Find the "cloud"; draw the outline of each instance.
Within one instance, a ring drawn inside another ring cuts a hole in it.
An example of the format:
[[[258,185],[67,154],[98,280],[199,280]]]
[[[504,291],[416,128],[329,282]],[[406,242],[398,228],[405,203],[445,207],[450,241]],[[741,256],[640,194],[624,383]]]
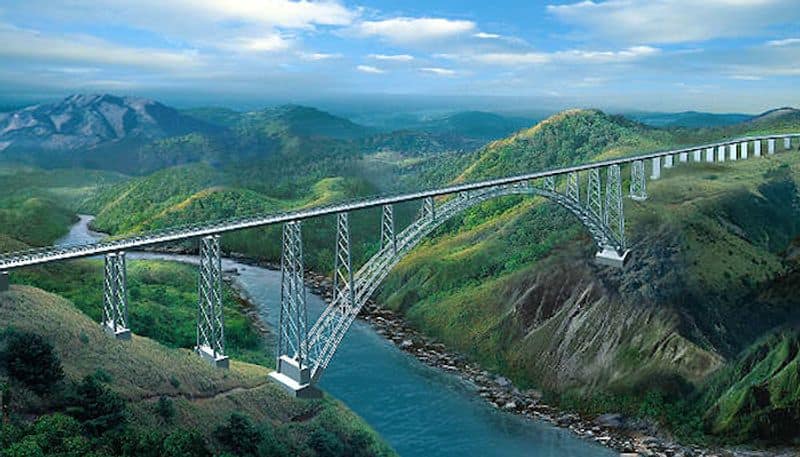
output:
[[[501,35],[490,33],[482,32],[478,32],[473,35],[474,37],[482,39],[497,39],[501,38]]]
[[[788,38],[786,39],[772,40],[765,43],[769,46],[778,47],[794,45],[796,44],[800,44],[800,38]]]
[[[355,68],[359,71],[364,73],[375,74],[381,74],[385,73],[385,70],[373,66],[365,65],[359,65]]]
[[[378,21],[365,21],[356,25],[354,30],[357,35],[367,37],[377,37],[397,43],[410,43],[437,40],[455,37],[475,30],[476,24],[471,21],[436,18],[420,18],[399,17]]]
[[[199,54],[194,50],[181,51],[125,46],[116,44],[90,36],[76,35],[47,36],[37,31],[0,24],[0,40],[3,44],[0,48],[0,57],[28,61],[45,61],[51,64],[58,62],[75,63],[83,65],[96,65],[100,64],[168,70],[198,66],[201,62]]]
[[[420,68],[420,71],[441,76],[454,76],[457,72],[451,69],[432,67],[426,67],[424,68]]]
[[[409,62],[414,60],[414,56],[406,54],[391,55],[379,54],[372,54],[367,57],[374,59],[383,61],[404,62]]]
[[[774,24],[791,23],[800,17],[800,11],[795,0],[706,0],[701,2],[694,0],[619,0],[597,1],[585,0],[577,3],[547,6],[547,11],[566,23],[581,27],[590,34],[630,43],[672,43],[701,41],[722,37],[738,37],[757,34]]]
[[[286,28],[309,28],[315,24],[322,25],[349,25],[356,16],[356,12],[350,10],[336,1],[314,1],[302,0],[298,1],[278,0],[170,0],[174,4],[186,8],[202,11],[219,18],[235,19],[279,26]]]
[[[616,51],[577,50],[579,49],[550,52],[496,52],[457,54],[436,54],[435,57],[453,60],[461,60],[490,65],[509,66],[520,66],[540,64],[559,63],[585,64],[612,63],[624,63],[660,54],[660,49],[648,46],[635,46]]]
[[[309,61],[322,61],[327,60],[338,59],[342,57],[342,54],[338,53],[319,53],[321,52],[309,53],[302,52],[297,54],[301,59]]]
[[[275,34],[257,38],[244,38],[239,41],[237,46],[232,46],[232,47],[246,51],[263,52],[273,52],[284,51],[290,48],[292,43],[286,39],[277,34]]]

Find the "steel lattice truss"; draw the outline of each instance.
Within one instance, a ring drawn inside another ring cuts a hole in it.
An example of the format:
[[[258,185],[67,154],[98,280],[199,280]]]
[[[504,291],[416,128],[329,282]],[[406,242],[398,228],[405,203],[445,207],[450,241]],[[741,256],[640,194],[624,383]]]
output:
[[[337,227],[333,289],[333,299],[338,302],[343,312],[353,306],[355,296],[351,255],[351,247],[349,225],[348,213],[341,213],[337,215]]]
[[[643,161],[636,161],[631,164],[630,196],[635,200],[642,201],[647,199],[646,182],[645,167]]]
[[[530,186],[527,181],[519,183],[460,193],[437,207],[430,208],[431,202],[425,202],[416,220],[396,236],[395,243],[382,243],[382,248],[353,275],[353,298],[351,303],[345,303],[350,295],[336,291],[333,299],[316,322],[308,332],[306,343],[309,355],[306,366],[310,367],[312,382],[316,382],[330,362],[347,331],[366,302],[395,265],[426,236],[447,220],[468,208],[493,198],[509,195],[539,195],[547,198],[566,208],[579,218],[589,231],[596,244],[601,248],[624,249],[624,236],[620,238],[617,225],[612,229],[603,222],[604,215],[597,215],[581,202],[573,187],[580,184],[577,174],[573,177],[568,177],[567,193]],[[612,186],[605,191],[611,207],[622,209],[619,173],[618,167],[608,181]],[[350,238],[348,224],[342,224],[340,219],[337,223],[337,249],[347,247],[339,241]],[[284,318],[282,314],[281,323],[281,334],[294,334],[293,321]],[[385,211],[382,223],[394,225],[392,210]],[[282,303],[282,313],[293,307],[292,303]],[[350,275],[341,275],[337,269],[336,276],[342,281]],[[291,354],[291,352],[279,352],[278,356]],[[284,277],[293,275],[284,269]],[[342,256],[342,262],[349,260],[349,256]],[[616,220],[617,214],[608,214]],[[292,297],[283,294],[285,300]]]
[[[104,289],[103,312],[103,324],[115,332],[128,328],[128,304],[126,282],[126,261],[124,252],[110,253],[105,256],[104,269]]]
[[[222,274],[219,236],[209,236],[201,239],[200,246],[198,288],[199,294],[197,324],[197,347],[206,349],[216,358],[225,354],[224,333],[224,322],[222,298],[221,292],[222,288]]]
[[[393,205],[383,205],[382,210],[381,235],[381,250],[389,245],[395,254],[397,250],[397,245],[395,233],[395,225]]]
[[[608,232],[613,234],[612,238],[606,240],[606,245],[614,248],[618,253],[622,253],[626,247],[624,228],[624,217],[622,201],[622,193],[620,169],[619,165],[612,165],[607,168],[606,193],[606,202],[604,216],[604,224]]]
[[[308,356],[307,321],[308,323],[304,277],[303,253],[300,221],[283,224],[282,250],[281,301],[279,321],[278,356],[287,355],[297,361],[301,367],[306,361]]]

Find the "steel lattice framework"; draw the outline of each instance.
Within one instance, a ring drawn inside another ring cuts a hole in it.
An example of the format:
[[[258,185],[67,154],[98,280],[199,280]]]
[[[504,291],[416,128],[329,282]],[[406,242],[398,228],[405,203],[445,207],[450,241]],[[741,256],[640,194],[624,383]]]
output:
[[[630,195],[632,199],[639,201],[643,201],[647,199],[646,182],[645,167],[643,161],[634,161],[631,166]]]
[[[104,269],[103,324],[114,334],[128,330],[128,306],[126,268],[126,259],[124,251],[116,253],[110,253],[105,256]]]
[[[225,355],[224,329],[224,322],[222,298],[222,274],[219,236],[209,236],[201,239],[200,246],[198,288],[197,343],[197,350],[209,354],[215,359]]]
[[[395,222],[393,205],[383,205],[382,210],[381,235],[381,249],[390,246],[393,252],[397,252],[397,243],[395,233]]]
[[[604,244],[613,248],[620,253],[625,250],[626,246],[624,224],[624,217],[622,201],[621,175],[619,165],[612,165],[607,168],[606,193],[606,197],[604,217],[604,223],[606,230],[615,236],[611,239],[606,239]]]
[[[301,230],[301,222],[284,223],[282,240],[281,283],[281,305],[279,319],[279,335],[277,348],[278,356],[287,355],[297,362],[301,367],[305,363],[308,356],[307,331],[308,321],[304,280],[303,252]]]

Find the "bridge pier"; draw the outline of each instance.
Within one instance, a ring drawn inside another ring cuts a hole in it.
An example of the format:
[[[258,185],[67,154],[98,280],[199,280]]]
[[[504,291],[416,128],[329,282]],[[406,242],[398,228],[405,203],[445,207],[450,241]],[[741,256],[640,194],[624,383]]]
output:
[[[768,139],[768,154],[771,155],[775,153],[775,139]]]
[[[382,212],[381,235],[381,249],[391,245],[393,254],[397,254],[397,245],[395,229],[395,223],[393,209],[393,205],[389,204],[390,205],[383,205]]]
[[[4,292],[9,290],[9,273],[6,271],[0,271],[0,292]]]
[[[688,154],[687,152],[683,152],[679,154],[679,161],[683,163],[689,162],[688,161]]]
[[[606,191],[606,199],[603,217],[603,222],[610,232],[606,236],[601,251],[596,254],[596,262],[603,265],[622,268],[628,259],[630,251],[626,249],[624,215],[622,201],[621,176],[619,165],[612,165],[607,168]]]
[[[229,368],[229,359],[225,354],[224,323],[222,296],[222,274],[220,245],[218,235],[201,238],[198,288],[198,304],[197,327],[195,352],[214,367],[225,369]]]
[[[744,160],[748,159],[748,144],[747,142],[744,142],[740,143],[740,156],[742,160]]]
[[[580,203],[580,175],[576,172],[572,172],[567,175],[567,187],[566,191],[567,197],[576,202]]]
[[[668,156],[664,156],[664,167],[667,168],[672,168],[674,165],[674,156],[672,155],[666,155]]]
[[[719,146],[717,154],[717,162],[724,162],[725,160],[725,146]]]
[[[281,271],[281,302],[278,331],[276,370],[267,375],[282,387],[291,395],[298,398],[319,398],[323,393],[312,384],[309,364],[308,319],[304,278],[304,270],[301,225],[299,221],[285,223],[283,227]]]
[[[643,201],[647,199],[646,184],[644,161],[636,161],[631,164],[630,197],[634,200],[639,201]]]
[[[762,144],[761,140],[755,140],[754,143],[754,156],[757,157],[761,157],[761,154]]]
[[[601,180],[598,168],[589,169],[589,176],[587,186],[587,208],[590,213],[599,220],[601,220],[603,216],[602,189],[601,184]]]
[[[128,307],[125,252],[106,254],[104,265],[104,293],[102,326],[107,333],[119,340],[131,340],[131,334],[128,324]]]
[[[784,149],[788,150],[791,149],[791,137],[788,137],[784,138]]]
[[[732,162],[737,160],[737,145],[735,144],[730,144],[732,145],[728,145],[729,154],[729,158]]]
[[[698,149],[693,151],[693,162],[700,162],[701,160],[701,158],[702,150]]]
[[[661,174],[661,161],[660,157],[656,157],[652,159],[652,170],[651,179],[655,180],[660,178]]]
[[[707,148],[706,151],[706,162],[709,163],[713,163],[714,161],[714,148]]]

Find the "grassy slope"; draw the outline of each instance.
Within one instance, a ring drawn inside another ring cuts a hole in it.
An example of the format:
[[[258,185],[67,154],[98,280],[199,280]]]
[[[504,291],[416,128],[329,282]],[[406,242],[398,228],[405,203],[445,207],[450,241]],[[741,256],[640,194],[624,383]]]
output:
[[[734,164],[699,166],[668,172],[663,180],[650,183],[651,198],[643,204],[626,201],[626,214],[634,249],[634,262],[623,275],[591,265],[592,247],[583,231],[563,210],[544,208],[537,199],[490,202],[449,223],[436,237],[402,261],[384,285],[379,299],[405,313],[415,325],[522,383],[564,393],[578,390],[581,397],[607,391],[641,394],[652,388],[685,392],[685,381],[700,383],[724,361],[797,312],[784,303],[770,305],[748,302],[748,295],[786,272],[780,252],[798,231],[797,196],[798,158],[789,155]],[[490,144],[460,179],[509,174],[592,158],[593,151],[607,157],[710,137],[710,132],[655,131],[592,112],[566,112],[514,137]],[[767,128],[761,124],[713,132],[724,137]],[[777,128],[799,130],[798,125],[788,121]]]
[[[76,381],[100,369],[111,375],[113,381],[112,388],[127,400],[136,425],[166,428],[180,427],[197,429],[207,436],[233,412],[245,413],[257,421],[268,421],[295,446],[296,455],[314,455],[307,440],[311,430],[320,426],[342,431],[345,436],[367,433],[370,451],[377,455],[392,455],[391,451],[355,416],[340,404],[328,397],[318,401],[296,402],[281,392],[280,388],[265,379],[269,369],[233,360],[229,371],[214,369],[188,350],[168,348],[147,338],[135,335],[130,343],[110,339],[98,325],[75,309],[68,301],[37,289],[25,286],[14,286],[11,291],[0,296],[0,320],[7,326],[44,335],[54,346],[62,361],[68,379]],[[162,395],[173,398],[177,413],[174,423],[165,424],[153,414],[153,401]]]

